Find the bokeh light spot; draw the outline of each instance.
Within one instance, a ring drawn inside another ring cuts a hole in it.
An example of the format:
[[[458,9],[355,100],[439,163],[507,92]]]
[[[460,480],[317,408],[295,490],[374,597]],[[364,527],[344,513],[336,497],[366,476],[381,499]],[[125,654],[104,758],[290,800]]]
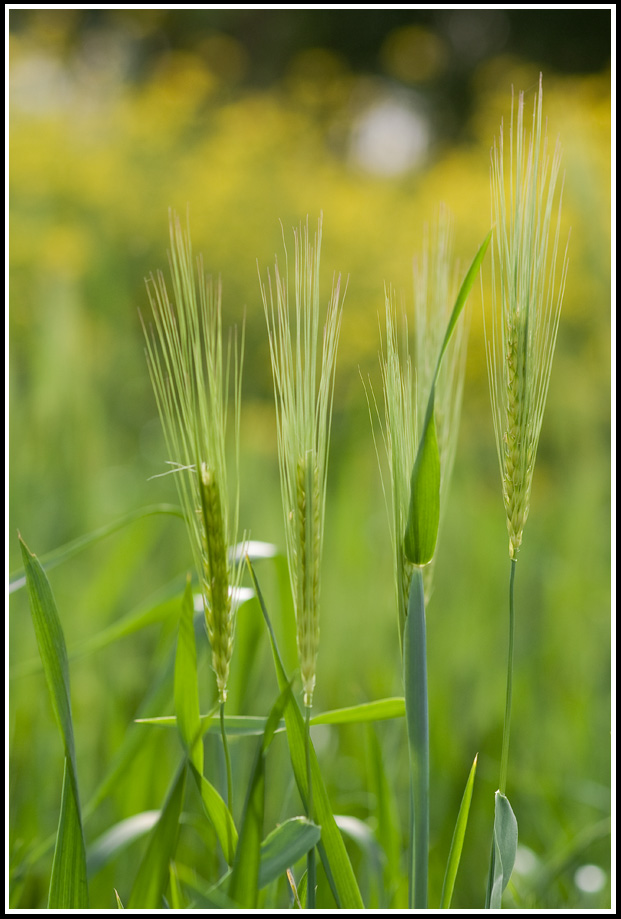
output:
[[[378,101],[362,113],[354,125],[351,140],[351,155],[355,162],[368,172],[388,176],[395,176],[421,166],[426,157],[430,142],[430,128],[427,120],[421,112],[395,98],[388,97]]]
[[[575,883],[578,888],[585,893],[596,893],[602,890],[606,884],[607,876],[604,870],[596,865],[591,864],[582,866],[575,872],[574,879]]]

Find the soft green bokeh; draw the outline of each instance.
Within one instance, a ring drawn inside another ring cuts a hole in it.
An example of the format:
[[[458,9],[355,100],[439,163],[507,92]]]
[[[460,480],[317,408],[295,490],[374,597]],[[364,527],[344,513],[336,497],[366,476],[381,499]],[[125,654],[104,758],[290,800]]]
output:
[[[146,367],[138,310],[148,315],[144,276],[166,264],[168,208],[189,209],[194,247],[222,280],[224,323],[246,323],[240,524],[255,537],[284,545],[269,355],[256,270],[270,265],[293,224],[324,211],[322,274],[327,302],[334,270],[349,277],[337,372],[328,490],[316,711],[403,692],[388,527],[361,374],[379,391],[379,325],[384,283],[392,283],[411,302],[413,256],[441,200],[455,214],[455,251],[467,265],[489,228],[489,150],[502,118],[509,116],[511,88],[535,88],[539,69],[512,58],[489,59],[471,72],[476,101],[467,144],[438,148],[416,167],[390,178],[367,172],[351,156],[351,140],[360,110],[386,88],[375,78],[355,74],[331,51],[300,58],[285,81],[270,89],[240,89],[234,76],[243,63],[243,47],[216,33],[210,54],[170,51],[148,81],[130,83],[105,52],[73,66],[34,30],[11,35],[9,322],[9,559],[11,571],[20,565],[17,529],[38,556],[143,504],[177,500],[171,478],[151,479],[167,460]],[[610,75],[566,76],[543,72],[543,90],[549,137],[562,139],[565,175],[563,230],[571,229],[569,276],[525,535],[516,578],[516,645],[509,798],[518,819],[521,840],[543,860],[608,813],[610,772]],[[504,703],[509,561],[484,359],[480,295],[471,297],[470,351],[455,474],[437,557],[434,593],[427,613],[432,785],[430,903],[438,902],[455,817],[473,755],[479,750],[479,769],[453,905],[474,909],[483,902]],[[69,649],[116,620],[192,564],[181,522],[148,517],[50,574]],[[175,642],[173,619],[70,664],[79,777],[85,801],[102,778],[157,669]],[[61,753],[41,672],[10,680],[10,837],[13,859],[55,830],[62,773]],[[131,769],[87,827],[87,844],[116,821],[161,804],[179,752],[173,737],[145,727],[145,743]],[[351,727],[317,730],[317,747],[334,811],[373,820],[362,733]],[[231,675],[231,711],[265,715],[276,688],[263,629],[250,606],[241,613]],[[401,812],[407,809],[407,759],[403,724],[378,727]],[[15,668],[37,656],[24,592],[11,599],[9,660]],[[268,771],[268,825],[299,809],[293,787],[284,801],[276,774],[290,777],[284,744],[275,740]],[[113,885],[125,901],[134,872],[123,860],[93,883],[92,906],[113,906]],[[567,870],[540,905],[574,908],[606,906],[607,888],[596,902],[579,894]],[[43,858],[26,879],[19,907],[40,907],[45,902],[50,861]],[[251,757],[240,741],[233,745],[235,777],[247,778]],[[608,865],[606,840],[578,861]],[[266,596],[278,608],[275,578],[265,566]],[[442,50],[429,45],[425,67],[441,66]],[[185,863],[193,865],[193,845],[184,842]],[[204,689],[210,682],[203,648]]]

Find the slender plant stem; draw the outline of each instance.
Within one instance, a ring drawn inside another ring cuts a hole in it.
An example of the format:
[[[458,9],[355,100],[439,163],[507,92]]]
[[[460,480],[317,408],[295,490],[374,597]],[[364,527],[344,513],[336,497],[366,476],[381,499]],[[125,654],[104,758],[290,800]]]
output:
[[[514,637],[515,616],[514,611],[514,584],[516,565],[516,559],[512,558],[511,563],[509,602],[509,640],[507,674],[506,701],[503,734],[499,790],[504,796],[506,790],[510,731],[512,696]]]
[[[416,566],[413,573],[404,636],[404,676],[406,707],[406,717],[410,755],[411,791],[411,854],[409,874],[409,909],[427,909],[428,891],[429,809],[429,735],[424,588],[422,569]]]
[[[227,803],[231,816],[233,812],[233,796],[232,779],[231,764],[227,739],[224,721],[224,702],[220,701],[220,720],[222,740],[226,766],[227,786]]]
[[[511,558],[511,565],[509,595],[509,637],[507,675],[506,698],[502,745],[499,788],[500,792],[505,796],[507,777],[512,699],[513,666],[515,621],[514,598],[514,584],[517,559]],[[486,898],[486,908],[490,907],[492,885],[493,881],[495,855],[493,839],[492,841]]]
[[[310,727],[311,705],[305,705],[306,737],[306,759],[308,790],[307,811],[307,816],[310,822],[313,818],[313,799],[310,748]],[[315,848],[313,847],[308,851],[307,860],[307,908],[315,910],[316,865],[316,859]]]

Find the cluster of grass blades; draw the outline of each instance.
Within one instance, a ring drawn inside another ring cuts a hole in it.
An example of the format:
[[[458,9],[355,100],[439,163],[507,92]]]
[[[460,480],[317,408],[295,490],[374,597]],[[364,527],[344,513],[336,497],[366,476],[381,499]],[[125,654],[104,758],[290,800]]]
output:
[[[548,241],[559,155],[547,180],[544,154],[540,162],[542,96],[539,88],[529,145],[523,138],[523,96],[518,106],[516,176],[505,191],[502,141],[493,154],[494,223],[457,287],[444,212],[424,252],[416,292],[417,352],[411,360],[406,322],[400,334],[392,293],[386,295],[384,350],[381,356],[384,413],[379,412],[389,472],[384,494],[389,508],[404,695],[312,713],[319,639],[320,568],[326,504],[327,461],[342,300],[339,280],[335,282],[324,320],[319,317],[320,220],[313,240],[307,223],[295,233],[294,322],[290,317],[287,271],[276,270],[261,291],[269,335],[278,422],[278,439],[287,555],[260,542],[237,541],[238,489],[229,504],[225,450],[229,377],[233,377],[233,425],[238,466],[243,342],[223,344],[220,293],[193,262],[189,234],[171,217],[172,299],[161,274],[147,282],[156,330],[147,334],[147,357],[182,509],[162,505],[140,510],[39,560],[20,538],[24,568],[11,579],[12,592],[27,587],[40,660],[17,665],[13,677],[42,665],[63,745],[64,773],[56,837],[32,846],[13,879],[15,885],[42,856],[54,850],[47,905],[51,909],[89,909],[89,879],[140,838],[143,851],[128,889],[110,891],[118,908],[255,910],[280,904],[284,888],[289,907],[315,909],[320,900],[350,911],[366,907],[346,838],[352,839],[373,863],[387,908],[429,909],[429,816],[434,787],[430,771],[426,628],[431,572],[450,475],[463,379],[463,311],[491,244],[501,291],[489,342],[490,387],[510,542],[510,644],[506,712],[486,906],[500,909],[517,850],[517,824],[506,793],[512,673],[515,563],[529,506],[531,482],[566,274],[566,258],[555,286],[557,229],[548,263]],[[198,577],[171,585],[167,592],[69,652],[46,571],[139,518],[153,514],[176,515],[185,521]],[[80,798],[69,680],[69,661],[172,615],[177,639],[105,778],[85,806]],[[401,721],[408,744],[410,819],[405,886],[398,823],[375,734],[369,734],[378,818],[375,836],[363,822],[334,813],[310,729],[317,725],[368,725],[387,720]],[[177,762],[160,809],[133,814],[91,841],[88,823],[136,752],[141,736],[158,728],[177,733]],[[271,703],[263,717],[224,711],[236,623],[244,607],[268,636],[273,668]],[[283,595],[290,590],[295,614],[299,671],[288,673],[259,579],[260,565],[275,565]],[[285,735],[297,813],[269,826],[265,799],[271,782],[271,750],[278,735]],[[450,909],[466,833],[478,762],[474,756],[458,811],[438,908]],[[209,832],[215,854],[204,874],[185,865],[180,845],[191,811],[194,824]],[[213,677],[212,706],[202,714],[199,659],[209,649]],[[247,747],[247,779],[236,787],[228,749],[230,739]],[[204,753],[212,734],[220,738],[225,778]],[[407,887],[407,904],[398,898]]]

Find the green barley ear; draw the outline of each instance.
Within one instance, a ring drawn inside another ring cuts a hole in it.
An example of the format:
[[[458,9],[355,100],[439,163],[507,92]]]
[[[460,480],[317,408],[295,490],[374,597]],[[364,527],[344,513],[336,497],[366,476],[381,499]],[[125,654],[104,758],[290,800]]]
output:
[[[341,275],[333,283],[332,292],[323,323],[320,318],[319,274],[322,221],[320,216],[314,240],[310,237],[308,221],[295,232],[294,308],[290,309],[287,250],[285,245],[285,271],[283,276],[276,261],[273,278],[268,274],[268,285],[260,284],[269,338],[277,414],[278,444],[287,549],[297,626],[297,641],[305,704],[310,709],[315,684],[319,631],[320,568],[323,540],[328,452],[332,410],[336,357],[342,312]]]
[[[456,266],[452,253],[451,218],[444,207],[439,213],[432,234],[426,231],[422,253],[415,261],[414,358],[412,362],[406,313],[402,307],[399,321],[393,292],[385,293],[386,340],[380,358],[384,396],[384,419],[382,430],[387,455],[390,479],[391,534],[401,637],[403,632],[414,565],[425,565],[425,591],[428,597],[431,589],[431,566],[440,520],[453,466],[464,378],[467,326],[457,321],[487,248],[487,240],[482,244],[456,298]],[[431,478],[438,495],[431,497],[431,514],[438,517],[436,525],[429,524],[428,534],[418,539],[411,529],[424,530],[416,516],[421,489],[416,488],[416,474],[426,462],[430,472],[424,485],[429,487]],[[425,444],[428,453],[421,455],[419,444]]]
[[[556,195],[561,153],[558,141],[551,159],[542,114],[542,77],[535,99],[531,131],[528,137],[524,123],[524,93],[519,94],[515,130],[513,101],[509,138],[508,162],[503,125],[491,156],[492,219],[495,226],[492,253],[492,318],[486,333],[488,374],[495,433],[509,537],[509,558],[517,558],[529,509],[533,473],[547,394],[567,273],[567,245],[560,269],[557,274],[562,190]]]
[[[172,467],[188,526],[192,550],[202,592],[207,626],[220,701],[225,702],[234,633],[233,589],[238,586],[241,575],[241,562],[233,564],[230,551],[236,542],[239,500],[239,455],[241,368],[243,353],[243,328],[239,347],[235,336],[223,347],[221,308],[221,288],[205,275],[202,259],[193,260],[189,229],[183,230],[177,214],[171,213],[170,220],[172,297],[161,271],[147,280],[147,289],[155,325],[149,335],[145,326],[147,361]],[[232,362],[236,481],[233,510],[229,510],[226,453],[227,415]]]

